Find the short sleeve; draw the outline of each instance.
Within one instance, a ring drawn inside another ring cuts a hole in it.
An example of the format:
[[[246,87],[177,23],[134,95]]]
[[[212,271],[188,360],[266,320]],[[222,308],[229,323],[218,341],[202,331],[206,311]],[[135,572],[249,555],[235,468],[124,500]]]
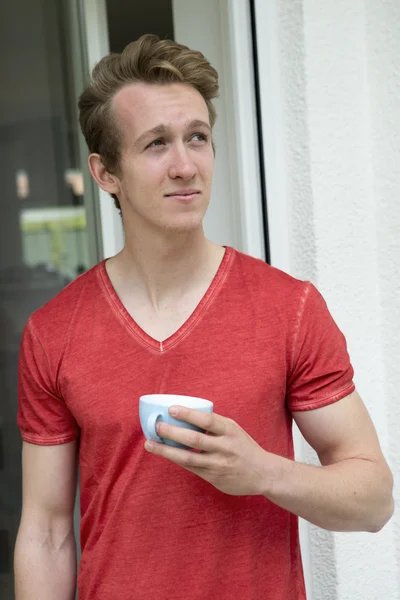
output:
[[[354,373],[347,350],[346,340],[331,315],[324,299],[312,284],[308,283],[304,291],[296,325],[297,329],[293,338],[292,367],[288,378],[286,400],[289,411],[299,411],[316,409],[338,401],[354,391],[355,387],[353,381]]]
[[[57,395],[55,377],[52,373],[51,363],[35,330],[31,320],[29,320],[23,333],[19,357],[18,382],[18,410],[17,421],[23,440],[30,443],[40,445],[54,445],[66,443],[77,439],[79,432],[79,428],[73,416],[67,407],[63,399]]]

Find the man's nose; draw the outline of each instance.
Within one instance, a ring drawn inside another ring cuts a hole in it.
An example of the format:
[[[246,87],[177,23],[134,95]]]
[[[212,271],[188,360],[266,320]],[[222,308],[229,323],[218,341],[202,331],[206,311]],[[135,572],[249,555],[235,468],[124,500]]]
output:
[[[187,180],[193,178],[197,171],[197,168],[195,164],[190,155],[190,152],[183,143],[182,145],[177,146],[171,156],[171,162],[169,171],[170,173],[170,177],[174,179],[177,178],[181,178]]]

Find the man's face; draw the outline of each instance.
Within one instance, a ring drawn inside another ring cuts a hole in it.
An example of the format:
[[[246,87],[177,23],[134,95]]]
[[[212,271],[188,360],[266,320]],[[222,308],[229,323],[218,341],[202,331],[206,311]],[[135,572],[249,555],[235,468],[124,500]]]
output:
[[[121,159],[118,180],[119,190],[118,197],[121,205],[125,226],[130,222],[168,232],[187,232],[198,228],[201,224],[210,200],[214,158],[207,105],[199,92],[189,85],[178,83],[164,85],[141,83],[135,83],[121,89],[113,99],[113,111],[121,136]]]

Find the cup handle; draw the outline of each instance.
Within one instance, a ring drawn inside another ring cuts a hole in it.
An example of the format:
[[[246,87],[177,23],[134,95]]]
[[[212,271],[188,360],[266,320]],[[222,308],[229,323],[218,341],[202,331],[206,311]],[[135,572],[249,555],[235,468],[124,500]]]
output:
[[[163,442],[162,438],[159,437],[156,432],[156,425],[158,418],[162,416],[161,413],[153,413],[148,417],[147,424],[148,432],[149,432],[151,439],[152,439],[159,442]]]

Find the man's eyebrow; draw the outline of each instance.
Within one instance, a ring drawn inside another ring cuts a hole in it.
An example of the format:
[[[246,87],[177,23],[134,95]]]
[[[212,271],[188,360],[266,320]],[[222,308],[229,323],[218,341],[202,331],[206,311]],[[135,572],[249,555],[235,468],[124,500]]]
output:
[[[146,138],[159,136],[167,134],[170,129],[167,125],[163,124],[159,124],[153,128],[144,132],[145,133],[141,134],[134,144],[139,146]],[[186,125],[186,129],[192,129],[198,127],[203,127],[207,129],[211,134],[211,127],[207,122],[197,119],[190,122]]]
[[[187,128],[190,129],[198,127],[205,127],[211,134],[211,128],[209,124],[208,123],[201,120],[193,120],[188,124]]]
[[[162,124],[160,124],[151,129],[146,131],[142,134],[139,137],[135,142],[135,145],[139,145],[142,141],[150,136],[156,136],[165,135],[168,130],[167,126]]]

